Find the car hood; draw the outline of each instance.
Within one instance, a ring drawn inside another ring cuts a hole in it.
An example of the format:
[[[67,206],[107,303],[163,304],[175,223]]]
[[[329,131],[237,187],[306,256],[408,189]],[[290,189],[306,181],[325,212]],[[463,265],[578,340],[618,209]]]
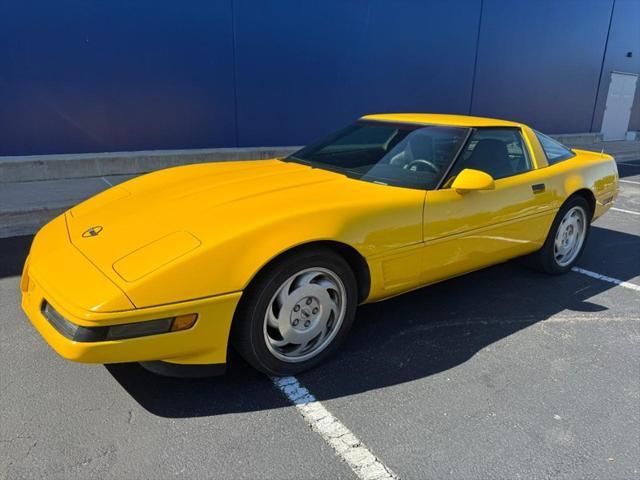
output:
[[[309,191],[328,188],[327,183],[345,181],[346,177],[336,173],[278,160],[198,164],[167,169],[142,176],[108,190],[72,208],[66,215],[70,240],[91,262],[107,274],[115,273],[126,282],[137,281],[152,271],[228,233],[233,223],[236,229],[239,218],[246,223],[262,222],[271,212],[265,212],[263,205],[269,203],[273,211],[274,195],[281,199],[277,204],[282,209],[288,209],[288,203],[298,198],[306,201],[321,200],[321,195],[309,195]]]

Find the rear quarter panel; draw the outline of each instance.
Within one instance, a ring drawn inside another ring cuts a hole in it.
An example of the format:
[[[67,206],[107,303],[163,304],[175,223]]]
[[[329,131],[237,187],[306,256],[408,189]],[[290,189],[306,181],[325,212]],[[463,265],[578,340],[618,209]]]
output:
[[[602,153],[592,152],[584,150],[574,149],[576,155],[572,158],[541,168],[540,173],[546,177],[547,193],[554,196],[554,205],[558,208],[570,196],[580,190],[589,190],[594,196],[596,201],[592,219],[597,219],[611,207],[618,193],[618,173],[615,161],[612,156]]]

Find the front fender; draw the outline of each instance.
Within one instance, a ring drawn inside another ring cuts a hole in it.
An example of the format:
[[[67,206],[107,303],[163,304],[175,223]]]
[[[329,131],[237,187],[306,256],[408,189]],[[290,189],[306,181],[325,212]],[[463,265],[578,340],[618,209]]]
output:
[[[263,217],[256,215],[249,219],[238,216],[233,220],[226,220],[224,231],[195,231],[194,235],[202,240],[202,246],[189,252],[170,264],[147,275],[138,281],[126,282],[122,285],[128,296],[138,308],[217,295],[243,290],[263,266],[286,251],[306,243],[329,240],[343,243],[352,247],[365,258],[421,241],[422,229],[422,201],[424,193],[416,191],[398,202],[373,201],[367,198],[339,206],[330,204],[284,211]]]

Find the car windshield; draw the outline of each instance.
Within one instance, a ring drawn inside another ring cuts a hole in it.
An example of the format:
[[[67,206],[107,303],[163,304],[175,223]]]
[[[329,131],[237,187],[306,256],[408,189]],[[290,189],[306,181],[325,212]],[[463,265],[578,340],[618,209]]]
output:
[[[422,189],[432,189],[436,188],[467,135],[469,129],[456,127],[411,125],[371,121],[360,121],[298,151],[285,159],[319,168],[335,171],[357,179],[388,185]]]

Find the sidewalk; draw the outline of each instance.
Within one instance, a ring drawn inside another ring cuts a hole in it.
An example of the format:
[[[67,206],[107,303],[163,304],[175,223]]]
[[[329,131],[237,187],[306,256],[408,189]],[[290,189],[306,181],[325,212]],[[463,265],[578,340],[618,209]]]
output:
[[[85,199],[90,197],[112,186],[139,175],[141,173],[127,173],[126,168],[125,171],[117,172],[107,175],[48,180],[4,182],[0,181],[0,238],[32,234],[53,217]],[[588,144],[582,143],[576,144],[575,148],[597,151],[603,151],[615,156],[618,161],[640,160],[640,141],[623,141],[619,142],[600,142]]]

